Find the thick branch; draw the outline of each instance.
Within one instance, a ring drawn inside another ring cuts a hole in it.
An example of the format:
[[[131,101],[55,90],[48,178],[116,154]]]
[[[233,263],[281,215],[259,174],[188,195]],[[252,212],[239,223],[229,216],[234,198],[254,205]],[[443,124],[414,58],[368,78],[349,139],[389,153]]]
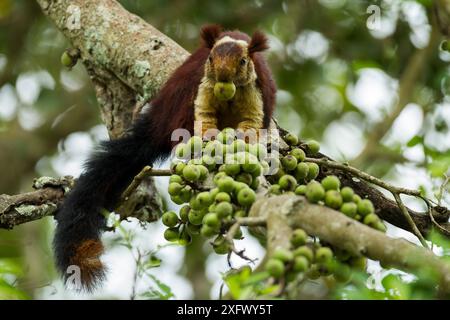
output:
[[[138,101],[136,97],[137,93],[144,97],[140,101],[145,101],[152,97],[175,69],[185,60],[188,55],[186,51],[170,39],[137,16],[126,11],[116,0],[37,0],[43,11],[56,25],[64,34],[71,43],[73,47],[79,50],[83,62],[94,84],[101,111],[102,117],[112,138],[118,137],[131,125],[133,112]]]
[[[24,223],[40,219],[46,216],[52,215],[55,213],[57,206],[62,200],[64,196],[73,186],[73,180],[70,176],[57,179],[46,177],[42,177],[35,180],[33,186],[36,191],[17,195],[0,195],[0,228],[11,229],[15,226]]]
[[[416,271],[430,268],[439,275],[441,290],[446,294],[450,293],[450,265],[437,257],[430,251],[415,245],[403,239],[393,239],[380,232],[327,207],[310,204],[304,197],[288,195],[282,195],[259,200],[251,207],[250,217],[267,217],[268,249],[288,243],[289,229],[296,228],[302,228],[309,234],[317,237],[336,247],[346,250],[355,255],[363,255],[387,265],[414,272]],[[281,225],[283,228],[283,232],[278,231]]]
[[[83,61],[89,61],[94,67],[107,70],[135,91],[149,98],[157,92],[161,85],[170,75],[188,56],[188,52],[166,36],[139,17],[126,11],[116,0],[37,0],[46,15],[50,17],[56,25],[64,34],[74,47],[80,50]]]
[[[0,195],[0,229],[11,229],[18,225],[53,215],[67,192],[71,190],[76,182],[71,176],[67,176],[60,178],[42,177],[35,180],[33,186],[36,191],[17,195]],[[147,166],[134,179],[130,185],[123,193],[115,211],[120,215],[121,220],[133,217],[146,222],[152,222],[158,220],[161,213],[162,201],[157,195],[157,191],[153,183],[149,183],[145,178],[156,176],[166,176],[170,174],[170,170],[153,169]],[[153,195],[149,200],[149,194]]]

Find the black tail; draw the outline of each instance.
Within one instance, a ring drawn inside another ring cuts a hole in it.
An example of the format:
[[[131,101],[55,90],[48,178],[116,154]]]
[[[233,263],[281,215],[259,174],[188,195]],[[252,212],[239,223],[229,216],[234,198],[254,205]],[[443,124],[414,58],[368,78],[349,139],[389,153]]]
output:
[[[68,195],[56,214],[57,226],[54,241],[54,247],[57,267],[66,280],[69,276],[74,280],[78,279],[76,273],[78,269],[82,288],[91,290],[104,278],[105,270],[103,265],[99,258],[103,251],[100,235],[105,226],[105,218],[102,213],[102,209],[113,210],[122,192],[145,165],[151,165],[154,161],[167,155],[170,151],[165,144],[157,141],[158,134],[152,130],[155,126],[148,117],[137,120],[129,135],[115,140],[103,142],[100,147],[85,164],[85,171],[79,178],[74,188]]]

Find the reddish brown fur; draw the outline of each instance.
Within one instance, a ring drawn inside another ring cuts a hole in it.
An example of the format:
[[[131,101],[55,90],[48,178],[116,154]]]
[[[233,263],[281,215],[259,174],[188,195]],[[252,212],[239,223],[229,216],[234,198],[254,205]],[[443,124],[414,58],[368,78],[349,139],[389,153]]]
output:
[[[217,40],[218,40],[227,36],[237,40],[242,40],[247,42],[248,43],[250,42],[251,38],[246,34],[242,32],[238,31],[234,30],[236,31],[226,31],[221,33]]]
[[[87,240],[83,242],[75,249],[75,253],[71,260],[71,264],[79,267],[80,271],[81,281],[87,289],[91,289],[95,284],[98,277],[103,278],[104,274],[104,267],[99,257],[103,254],[104,248],[102,242],[98,240]]]
[[[153,138],[158,139],[159,145],[164,147],[169,150],[176,142],[171,142],[171,135],[174,130],[180,128],[186,128],[192,135],[194,123],[194,113],[193,102],[197,94],[198,87],[204,72],[204,64],[209,55],[210,49],[205,47],[201,47],[189,57],[183,65],[175,71],[171,77],[162,88],[159,94],[151,102],[152,108],[149,113],[152,123],[158,124],[158,135]]]
[[[214,44],[222,31],[222,27],[218,25],[212,24],[214,25],[207,25],[202,27],[200,33],[203,42],[203,46],[210,49],[214,46]]]
[[[255,39],[251,38],[246,34],[238,31],[233,31],[221,32],[221,27],[217,25],[208,25],[201,29],[202,44],[173,74],[162,88],[159,93],[151,102],[152,108],[149,113],[149,117],[153,119],[153,123],[158,124],[157,132],[157,136],[153,135],[157,143],[168,151],[178,142],[171,142],[171,135],[174,130],[180,128],[184,128],[193,134],[194,114],[193,102],[197,94],[199,84],[204,74],[204,65],[215,42],[221,38],[228,36],[238,40],[243,40],[249,43],[253,42],[255,46],[254,50],[259,49],[266,48],[266,37],[259,32],[254,33]],[[276,88],[269,69],[263,58],[259,53],[254,51],[250,56],[254,63],[257,76],[257,85],[261,89],[263,98],[265,118],[264,119],[264,127],[267,128],[273,113],[274,108]]]
[[[250,54],[257,52],[263,51],[269,48],[268,41],[267,37],[262,32],[258,31],[256,31],[253,35],[250,42],[248,49]]]
[[[271,71],[268,66],[261,53],[255,52],[257,53],[253,53],[252,58],[257,76],[256,82],[262,93],[262,96],[264,108],[264,120],[263,124],[264,128],[268,128],[275,108],[276,90],[276,85],[272,77]]]
[[[224,57],[228,55],[236,55],[240,56],[243,52],[243,51],[242,47],[232,42],[226,42],[224,43],[216,46],[213,52],[219,56]]]

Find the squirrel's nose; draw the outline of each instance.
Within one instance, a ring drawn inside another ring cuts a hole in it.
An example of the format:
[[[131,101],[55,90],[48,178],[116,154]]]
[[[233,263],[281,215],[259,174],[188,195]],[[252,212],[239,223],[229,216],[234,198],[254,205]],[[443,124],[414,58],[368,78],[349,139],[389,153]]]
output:
[[[231,67],[226,63],[221,63],[216,70],[216,81],[221,82],[231,82],[232,80],[233,75],[233,71]]]
[[[232,82],[232,73],[228,70],[220,70],[217,74],[217,82]]]
[[[230,82],[230,77],[226,73],[222,72],[218,74],[217,78],[217,82],[225,82],[223,83]]]

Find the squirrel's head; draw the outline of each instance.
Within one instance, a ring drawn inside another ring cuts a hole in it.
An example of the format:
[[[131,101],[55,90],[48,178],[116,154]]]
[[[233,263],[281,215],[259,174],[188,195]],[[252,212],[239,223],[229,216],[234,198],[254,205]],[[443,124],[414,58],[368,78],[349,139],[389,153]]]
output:
[[[210,53],[208,59],[205,64],[205,76],[214,84],[222,84],[231,85],[237,87],[244,86],[256,80],[257,76],[253,59],[257,53],[268,48],[268,41],[266,37],[263,33],[256,31],[251,38],[247,35],[238,31],[226,32],[222,32],[221,26],[213,25],[209,25],[202,28],[201,33],[204,46],[210,49]]]

